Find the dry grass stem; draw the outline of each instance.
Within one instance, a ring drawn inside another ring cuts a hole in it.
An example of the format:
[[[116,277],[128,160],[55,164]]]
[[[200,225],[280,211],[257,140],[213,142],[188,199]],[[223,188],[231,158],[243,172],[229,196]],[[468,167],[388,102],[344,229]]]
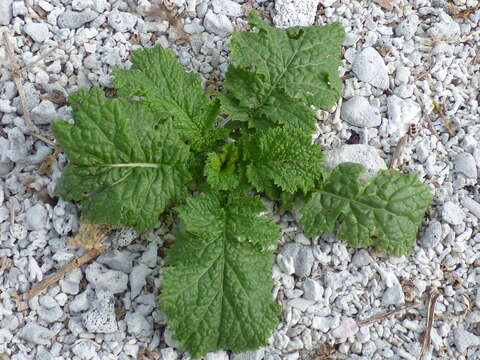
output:
[[[390,163],[389,168],[394,169],[398,169],[400,162],[401,156],[403,152],[405,147],[408,143],[409,139],[410,138],[408,134],[406,135],[405,135],[399,140],[394,152]]]
[[[418,358],[419,359],[426,353],[429,347],[431,340],[431,332],[433,325],[435,313],[434,315],[435,304],[440,293],[438,289],[435,289],[430,292],[428,301],[427,316],[427,326],[424,335],[421,349],[420,354]]]
[[[422,303],[409,303],[411,304],[406,304],[396,309],[382,313],[374,315],[368,318],[357,323],[359,327],[362,326],[368,325],[370,324],[386,318],[404,311],[410,309],[417,308],[421,307]]]
[[[7,56],[9,60],[12,73],[12,77],[15,83],[21,100],[25,122],[32,135],[42,141],[54,148],[56,147],[55,143],[39,133],[39,129],[35,125],[32,120],[30,110],[27,105],[26,96],[20,74],[27,66],[21,69],[18,66],[10,38],[9,33],[5,30],[3,33],[3,40],[5,47]]]

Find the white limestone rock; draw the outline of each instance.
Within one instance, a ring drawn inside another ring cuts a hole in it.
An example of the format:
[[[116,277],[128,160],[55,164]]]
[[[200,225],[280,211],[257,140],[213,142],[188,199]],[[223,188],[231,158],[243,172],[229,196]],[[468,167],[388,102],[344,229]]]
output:
[[[388,70],[382,57],[373,47],[368,47],[358,54],[356,56],[352,65],[352,70],[358,78],[360,80],[380,89],[385,90],[389,88],[389,79]]]
[[[371,106],[369,102],[365,97],[359,96],[354,96],[342,104],[341,112],[341,118],[351,125],[365,128],[372,127],[376,127],[380,125],[381,121],[380,113],[378,108]]]

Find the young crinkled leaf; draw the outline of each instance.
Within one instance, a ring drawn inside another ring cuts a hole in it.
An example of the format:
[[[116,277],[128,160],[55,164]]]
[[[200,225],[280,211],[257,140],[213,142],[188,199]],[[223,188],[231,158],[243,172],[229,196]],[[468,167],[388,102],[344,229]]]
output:
[[[406,175],[393,170],[383,170],[365,184],[360,184],[359,177],[365,170],[360,164],[344,163],[333,169],[329,174],[320,189],[313,193],[312,197],[305,205],[301,211],[302,215],[301,221],[308,236],[333,231],[338,221],[338,237],[354,247],[366,247],[372,245],[386,252],[399,256],[408,253],[412,247],[427,207],[432,199],[432,194],[427,185],[421,183],[415,173]]]
[[[232,142],[225,145],[222,153],[212,153],[208,155],[207,162],[204,170],[204,174],[207,178],[207,181],[213,189],[224,190],[232,190],[238,187],[240,179],[240,176],[238,170],[239,152],[237,147]]]
[[[169,122],[159,125],[157,117],[137,104],[121,99],[107,99],[100,88],[94,88],[89,92],[80,90],[69,98],[76,124],[70,124],[65,121],[54,121],[53,132],[70,160],[56,187],[56,193],[67,200],[82,201],[82,215],[92,222],[129,226],[141,231],[154,226],[168,202],[182,199],[186,194],[184,184],[190,180],[190,175],[187,170],[190,149],[174,135]]]
[[[224,87],[227,91],[226,95],[220,96],[223,108],[235,121],[248,121],[251,127],[262,128],[262,122],[279,123],[287,127],[299,128],[308,133],[315,131],[315,121],[313,112],[308,106],[329,107],[334,105],[341,93],[342,83],[337,72],[340,63],[339,50],[344,40],[344,31],[342,25],[337,23],[321,27],[317,26],[307,27],[294,27],[287,29],[276,29],[263,22],[255,12],[250,12],[249,24],[257,28],[259,32],[241,32],[233,34],[230,46],[233,63],[227,72]]]
[[[186,232],[177,233],[177,239],[167,253],[167,264],[160,303],[167,316],[169,325],[180,343],[181,348],[189,351],[194,359],[208,352],[220,349],[228,349],[237,352],[254,349],[265,344],[267,339],[279,321],[279,306],[273,302],[271,291],[274,284],[270,275],[273,262],[273,252],[267,249],[276,244],[280,237],[279,227],[270,219],[259,214],[266,209],[258,197],[236,197],[215,193],[209,193],[188,200],[186,205],[176,208],[186,228]]]
[[[316,182],[322,174],[323,164],[323,155],[319,146],[311,143],[311,138],[303,134],[301,130],[295,129],[273,128],[268,130],[262,135],[251,136],[243,143],[243,150],[244,160],[249,161],[247,168],[247,177],[251,184],[259,191],[270,189],[275,185],[287,192],[293,193],[298,190],[306,192],[314,187]]]
[[[140,97],[139,102],[151,109],[161,119],[173,118],[172,122],[181,139],[185,140],[192,144],[192,150],[199,152],[210,149],[211,144],[228,136],[228,131],[215,127],[216,120],[219,112],[219,104],[209,99],[209,94],[202,88],[199,74],[186,72],[169,50],[157,46],[153,48],[139,49],[131,55],[132,69],[114,69],[115,85],[118,90],[118,96],[128,99],[136,95]]]

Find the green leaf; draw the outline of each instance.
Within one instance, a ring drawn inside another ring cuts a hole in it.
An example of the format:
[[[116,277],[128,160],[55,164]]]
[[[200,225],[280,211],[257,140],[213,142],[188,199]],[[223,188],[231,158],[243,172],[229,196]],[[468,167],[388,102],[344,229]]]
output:
[[[141,231],[154,226],[159,216],[164,210],[168,202],[184,198],[186,193],[184,184],[191,178],[187,170],[189,158],[189,148],[176,137],[169,123],[159,124],[156,116],[138,104],[121,99],[107,99],[101,89],[95,88],[90,91],[80,90],[69,98],[76,124],[70,124],[64,121],[54,121],[53,126],[54,133],[70,161],[56,187],[56,193],[66,199],[82,201],[82,215],[93,222],[129,226]]]
[[[234,143],[229,143],[225,145],[222,154],[213,153],[209,154],[205,168],[204,173],[207,178],[207,180],[213,189],[226,190],[232,190],[238,187],[240,179],[238,168],[239,152]]]
[[[192,149],[197,152],[209,147],[212,141],[225,138],[226,134],[224,130],[215,127],[215,122],[218,115],[219,107],[218,103],[210,100],[207,92],[203,90],[199,74],[186,72],[169,50],[163,49],[160,45],[153,48],[140,49],[134,52],[131,58],[133,65],[131,69],[114,68],[115,84],[119,96],[128,99],[134,96],[141,96],[140,102],[154,112],[161,119],[172,118],[174,129],[178,131],[180,138],[192,143]]]
[[[275,244],[280,237],[279,228],[272,220],[260,215],[266,209],[258,197],[229,197],[225,195],[210,193],[206,195],[188,199],[186,205],[177,208],[179,215],[185,224],[187,232],[179,232],[173,246],[169,249],[167,261],[169,266],[165,270],[165,275],[160,303],[167,316],[169,325],[180,343],[180,347],[189,351],[194,359],[206,353],[220,349],[227,349],[237,352],[254,349],[265,344],[272,331],[278,323],[279,306],[273,302],[271,291],[273,284],[270,273],[273,262],[273,253],[269,250],[260,251],[259,247],[266,248]]]
[[[333,169],[319,190],[315,192],[303,208],[301,222],[309,236],[333,231],[338,221],[338,237],[354,247],[365,247],[373,245],[384,251],[398,256],[408,253],[412,247],[427,207],[432,199],[432,194],[428,186],[419,181],[416,173],[407,175],[391,170],[382,170],[372,179],[365,184],[360,184],[359,177],[364,171],[363,165],[349,163],[344,163]]]
[[[251,122],[250,126],[258,127],[262,119],[281,124],[287,127],[299,128],[311,134],[315,129],[315,120],[313,112],[309,107],[313,105],[317,107],[332,107],[341,94],[342,84],[337,72],[340,65],[339,49],[344,40],[344,31],[341,24],[337,23],[321,27],[294,27],[287,29],[276,29],[265,24],[254,11],[250,13],[250,25],[257,27],[259,31],[233,33],[230,45],[233,64],[227,72],[224,84],[227,94],[221,97],[223,110],[229,114],[233,120]]]
[[[322,174],[323,164],[323,155],[319,146],[311,143],[311,138],[303,134],[300,130],[279,128],[268,129],[263,135],[250,136],[244,143],[244,160],[251,162],[247,167],[247,176],[252,185],[259,191],[271,188],[275,185],[281,188],[285,191],[292,193],[300,189],[306,192],[314,187],[316,182]]]

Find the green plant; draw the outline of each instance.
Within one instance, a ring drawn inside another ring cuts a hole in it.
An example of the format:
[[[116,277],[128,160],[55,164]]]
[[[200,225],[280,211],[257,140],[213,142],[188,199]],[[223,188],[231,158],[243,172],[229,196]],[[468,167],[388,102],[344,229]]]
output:
[[[275,247],[281,235],[279,227],[268,214],[260,195],[279,200],[284,208],[303,203],[302,220],[306,233],[310,235],[338,229],[339,238],[356,247],[373,245],[396,255],[405,254],[411,247],[431,196],[428,187],[419,182],[416,175],[405,175],[387,169],[365,184],[357,179],[363,170],[360,165],[347,163],[327,172],[323,167],[322,151],[310,141],[316,124],[312,107],[331,107],[339,97],[342,85],[337,73],[340,47],[344,38],[343,27],[338,23],[322,27],[275,29],[265,24],[254,12],[250,14],[250,24],[259,31],[234,33],[230,45],[232,61],[223,84],[225,91],[212,98],[202,89],[199,75],[185,72],[170,52],[159,47],[139,50],[132,55],[133,66],[130,70],[114,69],[118,99],[106,98],[102,90],[94,88],[89,92],[81,89],[69,98],[76,124],[54,121],[53,130],[70,161],[55,189],[63,198],[82,202],[82,216],[93,222],[133,227],[141,232],[155,226],[161,213],[172,206],[181,221],[177,229],[176,240],[168,252],[160,303],[181,346],[195,357],[223,348],[238,352],[262,346],[278,323],[279,307],[270,296],[273,283],[270,275]],[[229,116],[225,126],[216,126],[220,113]]]

